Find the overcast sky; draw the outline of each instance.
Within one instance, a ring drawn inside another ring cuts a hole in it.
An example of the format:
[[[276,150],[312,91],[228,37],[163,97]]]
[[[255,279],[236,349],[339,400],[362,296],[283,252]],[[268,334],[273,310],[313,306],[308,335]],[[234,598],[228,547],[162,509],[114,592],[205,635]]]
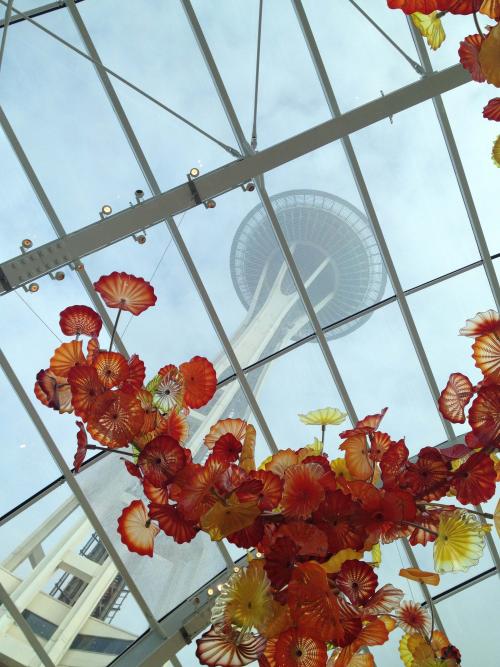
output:
[[[24,22],[9,29],[0,79],[0,102],[67,232],[95,222],[104,202],[118,211],[128,206],[137,187],[149,191],[90,63]],[[477,260],[479,256],[431,101],[355,133],[352,140],[403,288],[407,289]],[[77,5],[104,63],[227,144],[237,146],[178,0],[88,0]],[[390,406],[382,427],[396,439],[405,437],[412,452],[447,439],[396,303],[378,310],[353,333],[330,343],[333,354],[359,417]],[[143,247],[128,239],[84,260],[91,279],[118,269],[153,279],[158,305],[122,327],[126,347],[144,359],[150,376],[166,362],[179,363],[197,354],[216,359],[221,345],[175,247],[171,246],[164,224],[149,230]],[[330,118],[291,4],[285,0],[264,2],[257,148],[264,148]],[[417,80],[416,71],[344,0],[307,0],[304,4],[343,112]],[[177,547],[162,542],[162,554],[152,561],[126,553],[114,530],[115,517],[138,491],[121,471],[120,461],[106,462],[117,479],[111,493],[103,467],[96,466],[81,476],[81,483],[152,607],[163,614],[189,593],[190,573],[197,568],[197,585],[223,565],[213,545]],[[483,270],[479,268],[413,295],[408,301],[439,387],[443,387],[450,372],[461,370],[477,381],[468,340],[456,335],[466,318],[495,305]],[[269,364],[257,398],[278,447],[300,447],[319,434],[298,422],[296,414],[327,405],[343,407],[318,345],[309,343]],[[228,336],[233,336],[247,314],[232,285],[229,269],[230,246],[239,223],[258,202],[258,196],[238,189],[218,199],[214,211],[199,207],[176,219]],[[234,159],[228,153],[120,83],[114,86],[163,191],[183,182],[191,165],[207,172]],[[217,5],[197,0],[193,3],[248,140],[251,134],[258,2],[217,0]],[[480,115],[486,101],[497,94],[491,86],[471,83],[443,96],[491,253],[500,251],[500,235],[493,195],[498,189],[498,175],[489,158],[496,129]],[[3,514],[60,474],[5,378],[0,373],[0,416],[4,446],[4,471],[0,510]],[[0,262],[17,255],[22,238],[31,238],[36,246],[55,237],[6,140],[0,132]],[[35,373],[47,365],[58,340],[13,293],[0,299],[0,344],[31,397]],[[305,188],[329,192],[363,208],[340,143],[336,142],[266,174],[269,194]],[[75,274],[68,269],[62,284],[43,278],[37,295],[19,293],[59,337],[58,314],[67,305],[90,302]],[[494,579],[462,594],[465,605],[453,599],[438,606],[451,637],[475,665],[473,646],[487,645],[487,628],[477,626],[468,641],[460,632],[461,623],[471,624],[470,598],[489,593],[498,582]],[[0,555],[6,555],[69,494],[64,488],[1,528]],[[402,13],[387,10],[384,0],[361,3],[412,59],[418,59]],[[75,447],[74,417],[58,415],[35,404],[69,464]],[[455,64],[459,37],[475,31],[471,17],[444,21],[450,39],[432,59],[436,69]],[[83,48],[66,9],[46,15],[40,22],[78,47]],[[380,579],[404,587],[404,581],[392,574],[401,567],[399,548],[388,546]],[[191,568],[175,591],[162,563],[192,558]],[[126,629],[141,632],[145,623],[129,598],[128,607],[115,621]],[[384,667],[400,664],[396,655],[385,647],[378,651]],[[327,433],[327,451],[333,455],[339,442],[337,429]],[[495,658],[487,649],[480,664],[495,667]],[[492,566],[487,554],[471,575]],[[192,665],[192,646],[182,654],[183,664]],[[448,574],[443,585],[448,587],[459,581]],[[14,3],[21,9],[35,5],[30,0]],[[259,430],[259,453],[267,451]],[[154,588],[163,575],[162,592]],[[407,590],[418,599],[418,589]]]

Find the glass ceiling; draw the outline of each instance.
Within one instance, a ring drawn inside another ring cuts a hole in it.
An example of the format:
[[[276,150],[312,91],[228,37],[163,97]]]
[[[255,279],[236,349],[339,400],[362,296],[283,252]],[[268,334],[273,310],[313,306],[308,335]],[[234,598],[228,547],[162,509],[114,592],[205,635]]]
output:
[[[202,438],[212,423],[225,416],[247,417],[257,428],[257,460],[266,458],[274,446],[298,448],[312,441],[312,429],[298,422],[296,414],[329,404],[347,410],[351,421],[390,406],[383,427],[396,439],[404,437],[412,455],[425,445],[440,445],[464,434],[462,428],[443,423],[436,408],[436,393],[457,369],[478,380],[466,340],[455,335],[468,316],[499,305],[500,227],[491,199],[497,175],[486,157],[491,136],[478,113],[471,123],[469,109],[479,110],[492,91],[467,83],[442,94],[443,106],[430,99],[359,129],[346,138],[307,148],[299,158],[285,156],[262,177],[254,171],[256,189],[246,192],[238,181],[216,200],[216,209],[192,205],[147,228],[145,245],[130,236],[85,256],[83,272],[65,265],[63,282],[42,275],[37,293],[23,291],[23,279],[1,294],[0,416],[4,446],[0,506],[0,663],[30,665],[137,665],[158,649],[157,664],[196,665],[194,637],[205,627],[209,592],[246,552],[227,543],[220,548],[199,534],[192,544],[178,545],[160,536],[153,560],[127,552],[116,531],[116,517],[141,490],[118,458],[101,453],[85,463],[76,477],[71,472],[75,446],[74,421],[47,410],[33,397],[34,376],[58,346],[60,309],[77,302],[104,309],[87,287],[103,273],[126,271],[152,280],[158,303],[139,318],[123,319],[118,330],[120,350],[139,353],[149,371],[200,354],[214,360],[220,385],[211,405],[190,415],[190,446],[200,459]],[[409,28],[402,13],[388,11],[384,0],[362,4],[379,31],[351,0],[275,0],[262,2],[258,95],[255,89],[260,2],[244,0],[182,1],[70,0],[38,8],[35,0],[0,1],[0,125],[0,263],[19,257],[22,239],[30,238],[36,248],[97,222],[102,205],[110,204],[118,221],[135,203],[134,191],[143,190],[147,200],[182,184],[193,165],[205,174],[267,148],[408,85],[456,64],[457,41],[472,28],[463,17],[453,22],[442,50],[432,54]],[[463,576],[446,575],[433,593],[442,629],[463,651],[464,664],[497,665],[490,645],[498,598],[498,538],[492,535],[483,560]],[[429,591],[394,574],[402,567],[415,565],[400,542],[384,547],[379,579],[403,589],[410,598],[425,602]],[[399,665],[397,630],[374,657],[385,667]],[[430,569],[430,551],[419,547],[413,551],[421,569]],[[331,431],[325,446],[331,455],[340,439]],[[97,610],[105,594],[114,598],[108,609]],[[456,144],[459,156],[453,163],[448,150]],[[252,394],[241,391],[244,376]],[[448,117],[452,132],[442,134]]]

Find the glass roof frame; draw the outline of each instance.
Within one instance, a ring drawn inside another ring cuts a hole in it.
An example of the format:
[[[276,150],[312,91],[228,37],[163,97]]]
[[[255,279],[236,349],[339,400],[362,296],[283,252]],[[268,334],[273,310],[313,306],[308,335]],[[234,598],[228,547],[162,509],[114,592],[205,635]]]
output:
[[[471,193],[441,98],[434,94],[432,98],[478,247],[481,260],[406,291],[402,288],[350,139],[349,121],[340,136],[368,218],[371,222],[394,289],[394,296],[365,310],[374,310],[389,302],[398,303],[430,391],[435,402],[440,393],[405,297],[420,289],[476,267],[483,266],[498,308],[500,308],[500,292],[492,260],[498,255],[490,255]],[[103,541],[118,569],[126,579],[138,604],[149,621],[152,632],[164,638],[168,635],[154,616],[130,576],[71,472],[60,455],[56,445],[41,421],[4,355],[0,353],[1,365],[16,392],[86,514]],[[262,174],[266,169],[260,168],[244,179],[253,178],[258,192],[314,330],[307,339],[317,339],[330,372],[352,421],[356,421],[357,415],[325,337],[325,331],[341,323],[321,327],[294,259],[280,226],[264,185]],[[171,214],[165,220],[236,373],[223,382],[238,380],[272,451],[276,451],[276,445],[245,375],[247,371],[285,353],[288,347],[246,368],[241,367],[195,265]],[[180,0],[186,13],[243,156],[242,163],[255,153],[246,140],[214,60],[189,0]],[[97,64],[96,71],[155,199],[163,195],[105,70]],[[342,118],[354,113],[341,114],[305,12],[300,0],[291,0],[333,118]],[[24,170],[59,238],[64,241],[67,235],[5,116],[1,113],[2,126]],[[90,56],[99,63],[100,59],[75,4],[83,0],[67,0],[66,4]],[[421,37],[410,25],[420,60],[428,78],[434,71]],[[86,290],[101,314],[108,329],[111,324],[102,304],[91,288],[91,281],[83,271],[80,276]],[[27,623],[15,608],[13,615],[19,614],[23,622],[19,623],[36,652],[38,648],[32,641],[34,636],[44,664],[53,665],[32,631],[24,628]],[[395,111],[387,101],[391,94],[384,98],[386,107],[378,118],[375,113],[370,122],[391,116]],[[33,16],[62,7],[62,3],[53,3],[26,13]],[[493,540],[489,537],[488,543],[497,571],[500,561]],[[455,66],[445,74],[448,79],[454,75],[465,83],[467,79]],[[452,595],[472,584],[465,582],[438,596]],[[449,442],[456,440],[450,424],[443,422]],[[116,659],[113,664],[125,664],[129,650]],[[208,173],[197,182],[200,192],[204,189],[203,178],[210,182]],[[365,106],[379,109],[381,104],[379,99]],[[224,558],[229,568],[235,564],[226,552]],[[115,228],[119,226],[123,213],[117,213]],[[428,604],[431,598],[427,588],[422,586]],[[414,554],[408,546],[408,556],[417,564]],[[7,280],[8,289],[21,286],[25,280],[11,286]],[[419,104],[419,99],[401,108]],[[121,343],[120,351],[126,354],[125,346]],[[424,78],[413,87],[423,86]],[[241,183],[234,183],[229,189],[239,187]],[[305,142],[313,136],[306,133]],[[0,596],[6,600],[3,588]],[[296,347],[305,341],[289,346]]]

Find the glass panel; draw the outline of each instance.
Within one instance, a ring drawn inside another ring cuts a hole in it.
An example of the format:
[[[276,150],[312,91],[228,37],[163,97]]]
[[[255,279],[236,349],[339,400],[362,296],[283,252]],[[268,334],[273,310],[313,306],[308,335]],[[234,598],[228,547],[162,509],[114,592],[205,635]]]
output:
[[[0,261],[4,261],[19,255],[23,239],[28,239],[32,241],[34,247],[39,246],[55,238],[55,234],[35,196],[2,130],[0,128],[0,153],[2,157],[0,164],[0,218],[3,222],[0,229]]]
[[[394,48],[349,2],[333,3],[326,0],[305,0],[304,6],[341,109],[345,111],[379,97],[382,88],[386,93],[417,80],[417,74],[413,68]],[[388,10],[386,3],[371,3],[360,3],[364,11],[412,58],[416,61],[416,55],[411,37],[406,27],[403,13]]]
[[[396,440],[405,437],[411,455],[416,453],[422,446],[437,444],[445,439],[445,433],[397,305],[389,304],[374,312],[369,319],[348,335],[332,342],[331,348],[359,418],[372,414],[388,405],[389,409],[380,428]]]
[[[491,122],[484,120],[481,113],[483,108],[494,95],[489,85],[478,86],[471,82],[445,94],[443,98],[454,136],[474,200],[477,211],[491,254],[499,252],[500,246],[500,227],[491,203],[491,193],[496,190],[498,172],[491,160],[491,150],[497,134]],[[468,32],[463,32],[462,36],[477,32],[474,27]],[[471,116],[467,110],[474,111]],[[466,17],[470,22],[472,17]],[[473,130],[469,124],[473,123]]]
[[[155,542],[155,554],[152,559],[144,557],[128,551],[122,543],[116,529],[116,522],[124,507],[128,506],[133,499],[141,497],[142,491],[139,480],[129,475],[123,463],[118,456],[109,455],[97,464],[79,474],[78,481],[112,542],[151,609],[158,618],[166,614],[209,579],[225,568],[225,564],[216,547],[205,533],[200,533],[193,542],[179,545],[161,532]],[[109,480],[113,480],[111,489]]]
[[[286,346],[293,340],[311,333],[311,327],[284,260],[268,218],[255,193],[245,192],[239,189],[219,198],[216,209],[208,211],[202,207],[198,207],[179,219],[179,225],[185,241],[242,366],[246,366]],[[214,217],[214,222],[207,227],[207,219]]]
[[[392,294],[378,246],[368,221],[362,210],[362,204],[341,143],[335,142],[270,172],[266,177],[274,208],[322,326],[327,326],[354,314]],[[344,335],[354,327],[351,323],[328,335],[332,338]]]
[[[145,189],[144,180],[95,73],[94,65],[26,21],[14,26],[8,33],[2,69],[2,104],[18,137],[61,221],[68,231],[72,230],[95,221],[103,204],[109,204],[116,210],[127,207],[134,191],[139,187]],[[81,47],[67,9],[61,9],[38,18],[39,23]],[[36,121],[33,113],[36,108]]]
[[[386,119],[352,135],[353,143],[395,265],[404,288],[411,287],[477,260],[479,255],[432,104],[428,101],[395,116],[393,120]]]
[[[279,449],[297,449],[312,443],[315,437],[321,439],[321,427],[305,425],[299,420],[298,415],[316,409],[328,406],[345,409],[317,342],[311,342],[247,374],[250,383],[257,388],[259,401],[265,417],[274,436]],[[347,419],[341,426],[327,426],[325,438],[325,452],[334,459],[340,440],[337,433],[350,426]]]
[[[409,296],[408,301],[439,388],[444,389],[451,373],[456,372],[465,373],[474,384],[482,378],[482,374],[475,366],[471,354],[472,339],[457,335],[460,328],[464,327],[466,319],[474,317],[477,312],[494,308],[494,300],[483,269],[479,267]],[[457,434],[470,430],[466,425],[457,424],[453,426]]]
[[[2,476],[2,492],[0,496],[0,516],[4,514],[60,475],[59,470],[53,461],[45,445],[10,386],[3,372],[0,369],[0,394],[3,398],[0,404],[0,422],[2,426],[2,463],[5,472]]]
[[[500,584],[497,576],[492,576],[486,580],[476,584],[454,596],[438,603],[437,608],[444,624],[448,639],[459,648],[462,656],[462,664],[481,665],[481,667],[497,667],[498,657],[494,639],[497,626],[498,612],[498,601],[500,593]]]
[[[284,2],[264,3],[263,9],[257,124],[258,147],[267,146],[329,119],[328,109],[291,4]],[[218,5],[217,21],[213,21],[213,14],[205,2],[193,2],[213,54],[249,143],[252,133],[254,92],[258,26],[258,3],[248,3],[243,1],[221,0]],[[288,105],[285,119],[281,111],[284,100],[297,100],[297,91],[300,86],[300,102]]]
[[[102,60],[108,67],[226,144],[236,146],[229,126],[204,62],[181,7],[180,3],[164,3],[158,0],[140,6],[133,0],[109,0],[104,5],[97,0],[87,0],[78,8]],[[210,170],[234,159],[218,145],[128,87],[113,80],[113,84],[162,189],[167,189],[182,182],[192,166]],[[135,35],[147,35],[147,39],[123,40],[123,35]],[[131,194],[144,181],[142,177],[127,191]]]

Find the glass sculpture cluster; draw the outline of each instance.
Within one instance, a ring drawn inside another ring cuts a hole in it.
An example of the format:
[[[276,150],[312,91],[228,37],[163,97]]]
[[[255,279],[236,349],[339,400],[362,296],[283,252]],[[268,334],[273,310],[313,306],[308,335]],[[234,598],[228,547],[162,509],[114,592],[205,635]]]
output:
[[[123,454],[128,472],[142,482],[143,498],[132,501],[118,519],[118,531],[128,550],[152,557],[156,538],[161,531],[179,544],[192,541],[200,531],[248,550],[248,566],[237,570],[222,587],[212,609],[212,626],[197,642],[197,655],[202,665],[239,667],[257,660],[262,667],[367,667],[375,664],[368,647],[384,644],[397,626],[405,632],[400,643],[400,657],[407,667],[453,667],[460,664],[460,653],[434,625],[433,609],[403,598],[403,592],[390,584],[378,585],[377,569],[381,560],[381,545],[404,537],[412,545],[433,545],[435,572],[404,568],[399,575],[430,585],[439,584],[439,573],[463,571],[479,563],[492,518],[498,526],[499,516],[481,513],[475,506],[492,498],[500,468],[496,455],[500,442],[500,317],[494,310],[476,314],[459,333],[472,338],[473,357],[484,378],[476,386],[462,373],[453,373],[439,399],[439,409],[446,420],[471,426],[463,443],[444,448],[425,447],[411,460],[404,440],[395,441],[380,428],[386,408],[341,432],[337,458],[329,459],[323,450],[326,427],[340,425],[347,415],[332,407],[298,415],[303,422],[321,428],[321,438],[297,450],[282,449],[258,464],[255,459],[256,428],[240,418],[222,419],[208,429],[204,441],[208,456],[203,463],[194,463],[187,442],[189,409],[204,406],[214,395],[217,383],[214,368],[206,358],[196,357],[178,367],[167,363],[146,383],[145,365],[136,354],[128,359],[116,351],[101,349],[98,338],[103,321],[89,306],[77,305],[61,311],[61,331],[74,339],[57,347],[48,368],[37,373],[35,396],[49,408],[78,416],[77,449],[74,465],[76,474],[89,449],[104,448]],[[94,284],[109,308],[137,315],[156,303],[152,285],[135,276],[115,272]]]

